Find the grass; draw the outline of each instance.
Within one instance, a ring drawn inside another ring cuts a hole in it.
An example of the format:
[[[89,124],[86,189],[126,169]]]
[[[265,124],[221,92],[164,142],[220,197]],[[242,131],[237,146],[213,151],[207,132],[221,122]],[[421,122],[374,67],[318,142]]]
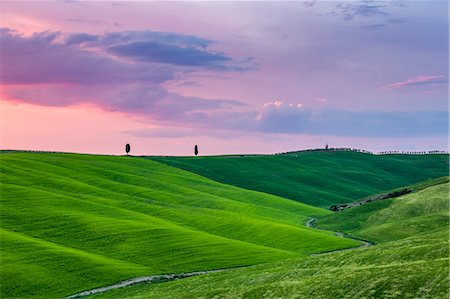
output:
[[[0,202],[1,206],[0,261],[1,297],[59,297],[133,277],[145,275],[186,272],[251,265],[304,256],[314,253],[357,246],[359,242],[336,237],[332,233],[307,228],[303,224],[308,217],[329,215],[329,211],[267,194],[222,184],[201,176],[146,159],[130,157],[94,156],[72,154],[22,153],[0,153]]]
[[[383,201],[371,203],[327,216],[327,223],[338,223],[344,219],[354,233],[351,221],[358,213],[350,215],[347,211],[362,211],[358,221],[363,222],[362,231],[372,228],[379,232],[373,236],[390,235],[378,239],[381,243],[374,246],[295,259],[238,269],[159,284],[144,284],[111,291],[92,297],[96,298],[284,298],[449,298],[449,276],[448,193],[449,183],[443,183],[393,199],[388,208]],[[421,228],[408,229],[404,223],[414,223]],[[390,226],[382,228],[383,217]],[[433,221],[422,221],[421,217],[430,217]],[[440,219],[441,215],[446,215],[445,220],[434,221]],[[346,216],[337,217],[341,213]]]
[[[408,187],[417,191],[408,195],[374,202],[344,210],[321,218],[316,223],[319,227],[335,231],[344,231],[360,238],[365,239],[372,240],[380,243],[409,237],[418,234],[431,231],[448,225],[449,209],[448,195],[449,187],[447,177],[436,179]]]
[[[260,191],[280,196],[315,206],[326,207],[336,204],[348,203],[373,194],[449,174],[449,155],[375,155],[353,152],[319,151],[321,152],[304,152],[271,156],[266,155],[256,156],[216,156],[194,157],[147,157],[150,159],[193,172],[220,182],[248,189]]]

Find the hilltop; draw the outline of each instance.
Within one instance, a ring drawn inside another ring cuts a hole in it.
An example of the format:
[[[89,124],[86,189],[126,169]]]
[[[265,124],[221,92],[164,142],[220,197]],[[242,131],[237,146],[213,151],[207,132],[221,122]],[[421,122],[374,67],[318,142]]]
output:
[[[390,155],[374,155],[362,152],[342,151],[304,151],[278,155],[263,155],[249,156],[243,155],[223,156],[187,157],[147,157],[150,159],[193,172],[220,182],[252,190],[261,191],[319,207],[328,207],[332,205],[352,202],[373,194],[449,174],[449,154],[421,155],[400,154]]]

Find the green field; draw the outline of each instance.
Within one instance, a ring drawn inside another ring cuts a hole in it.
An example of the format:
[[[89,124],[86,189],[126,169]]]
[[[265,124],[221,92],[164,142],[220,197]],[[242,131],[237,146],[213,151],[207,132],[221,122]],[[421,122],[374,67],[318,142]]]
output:
[[[430,187],[414,192],[407,196],[387,199],[344,210],[321,218],[315,223],[320,227],[335,231],[341,231],[349,233],[360,238],[382,243],[390,241],[397,240],[424,233],[428,233],[448,227],[449,215],[449,199],[448,195],[449,187],[448,183],[449,179],[447,176],[436,180],[426,181],[423,185]],[[424,188],[419,185],[420,189]]]
[[[317,223],[330,227],[334,227],[366,237],[374,237],[380,244],[368,247],[319,255],[233,270],[158,284],[145,284],[119,289],[95,296],[93,298],[254,298],[441,298],[449,298],[449,240],[448,229],[449,223],[448,196],[449,184],[445,182],[413,193],[392,199],[371,203],[327,216]],[[358,227],[352,226],[352,218],[359,215],[357,219]]]
[[[432,178],[448,175],[449,155],[374,155],[355,152],[313,151],[269,156],[265,155],[257,156],[216,156],[194,157],[148,157],[151,159],[208,177],[216,181],[248,189],[265,192],[320,207],[327,207],[335,204],[352,202],[372,194],[408,185]]]
[[[448,187],[448,155],[404,156],[378,156],[347,152],[315,152],[273,156],[237,156],[182,158],[149,158],[48,153],[1,152],[0,157],[0,251],[0,298],[33,297],[56,298],[142,276],[230,268],[226,271],[164,283],[138,285],[103,293],[99,297],[130,298],[242,297],[247,298],[282,297],[323,298],[348,297],[448,298],[448,228],[449,222]],[[410,187],[414,192],[403,196],[370,203],[335,213],[328,210],[277,196],[281,193],[297,194],[301,200],[320,206],[344,202],[411,184],[419,183]],[[375,242],[376,246],[312,255],[360,246],[361,242],[336,236],[332,231],[340,231]],[[310,217],[317,218],[316,224],[325,230],[308,228],[304,224]],[[185,171],[192,165],[202,170]],[[212,174],[223,176],[219,179]]]
[[[114,283],[132,277],[164,273],[176,273],[251,265],[307,256],[313,253],[358,246],[359,242],[338,237],[330,232],[307,228],[303,225],[307,218],[330,215],[329,211],[272,195],[222,184],[195,174],[147,159],[132,157],[96,156],[71,154],[29,153],[4,153],[0,154],[1,253],[0,260],[1,297],[58,297]]]

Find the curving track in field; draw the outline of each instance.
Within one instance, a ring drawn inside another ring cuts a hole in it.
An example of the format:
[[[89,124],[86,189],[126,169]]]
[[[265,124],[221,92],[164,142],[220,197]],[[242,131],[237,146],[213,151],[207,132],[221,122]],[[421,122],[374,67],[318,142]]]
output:
[[[335,232],[335,235],[343,238],[347,238],[352,239],[358,241],[362,243],[360,246],[351,248],[339,249],[320,253],[310,254],[313,255],[318,255],[341,251],[351,250],[359,248],[366,247],[373,245],[375,244],[371,242],[366,240],[363,240],[341,232]],[[316,218],[311,217],[305,222],[305,226],[315,229],[322,229],[317,227],[314,224],[316,220]]]

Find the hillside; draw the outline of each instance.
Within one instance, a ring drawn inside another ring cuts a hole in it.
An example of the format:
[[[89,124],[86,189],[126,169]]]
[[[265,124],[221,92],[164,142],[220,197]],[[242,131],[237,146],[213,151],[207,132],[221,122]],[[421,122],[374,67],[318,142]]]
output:
[[[222,184],[203,177],[150,160],[130,157],[96,156],[71,154],[23,153],[0,153],[1,230],[0,235],[1,259],[0,263],[1,297],[47,296],[56,297],[67,295],[95,287],[106,285],[132,277],[163,273],[175,273],[242,266],[304,256],[314,253],[360,245],[355,241],[336,237],[332,233],[308,228],[302,225],[308,217],[329,215],[329,211],[271,195]]]
[[[252,190],[260,191],[276,195],[315,206],[326,207],[336,204],[351,202],[373,194],[449,174],[449,155],[375,155],[353,152],[316,151],[315,152],[303,152],[279,155],[241,156],[171,157],[147,157],[153,160],[193,172],[220,182]]]
[[[316,223],[319,227],[335,231],[343,231],[358,237],[382,243],[405,238],[419,234],[428,232],[448,226],[449,218],[449,200],[448,195],[449,187],[448,182],[449,180],[448,176],[443,178],[437,179],[424,182],[422,185],[430,187],[400,197],[383,200],[344,210],[321,218]],[[413,190],[415,186],[407,186]],[[417,186],[421,189],[421,185]]]
[[[92,298],[268,298],[300,298],[326,298],[449,298],[449,268],[448,227],[449,223],[448,196],[449,183],[445,183],[427,188],[421,191],[393,199],[388,208],[377,206],[377,202],[348,210],[357,212],[350,216],[345,210],[326,217],[328,223],[337,225],[345,218],[349,225],[353,216],[360,210],[372,205],[371,212],[365,211],[357,221],[363,223],[361,233],[373,229],[371,236],[377,236],[381,244],[368,247],[307,257],[308,258],[290,260],[190,278],[167,283],[138,285],[108,292]],[[386,219],[387,227],[379,225],[383,218]],[[341,212],[349,217],[337,217]],[[422,221],[423,217],[435,220],[431,221]],[[407,229],[407,225],[412,225],[413,229]]]

